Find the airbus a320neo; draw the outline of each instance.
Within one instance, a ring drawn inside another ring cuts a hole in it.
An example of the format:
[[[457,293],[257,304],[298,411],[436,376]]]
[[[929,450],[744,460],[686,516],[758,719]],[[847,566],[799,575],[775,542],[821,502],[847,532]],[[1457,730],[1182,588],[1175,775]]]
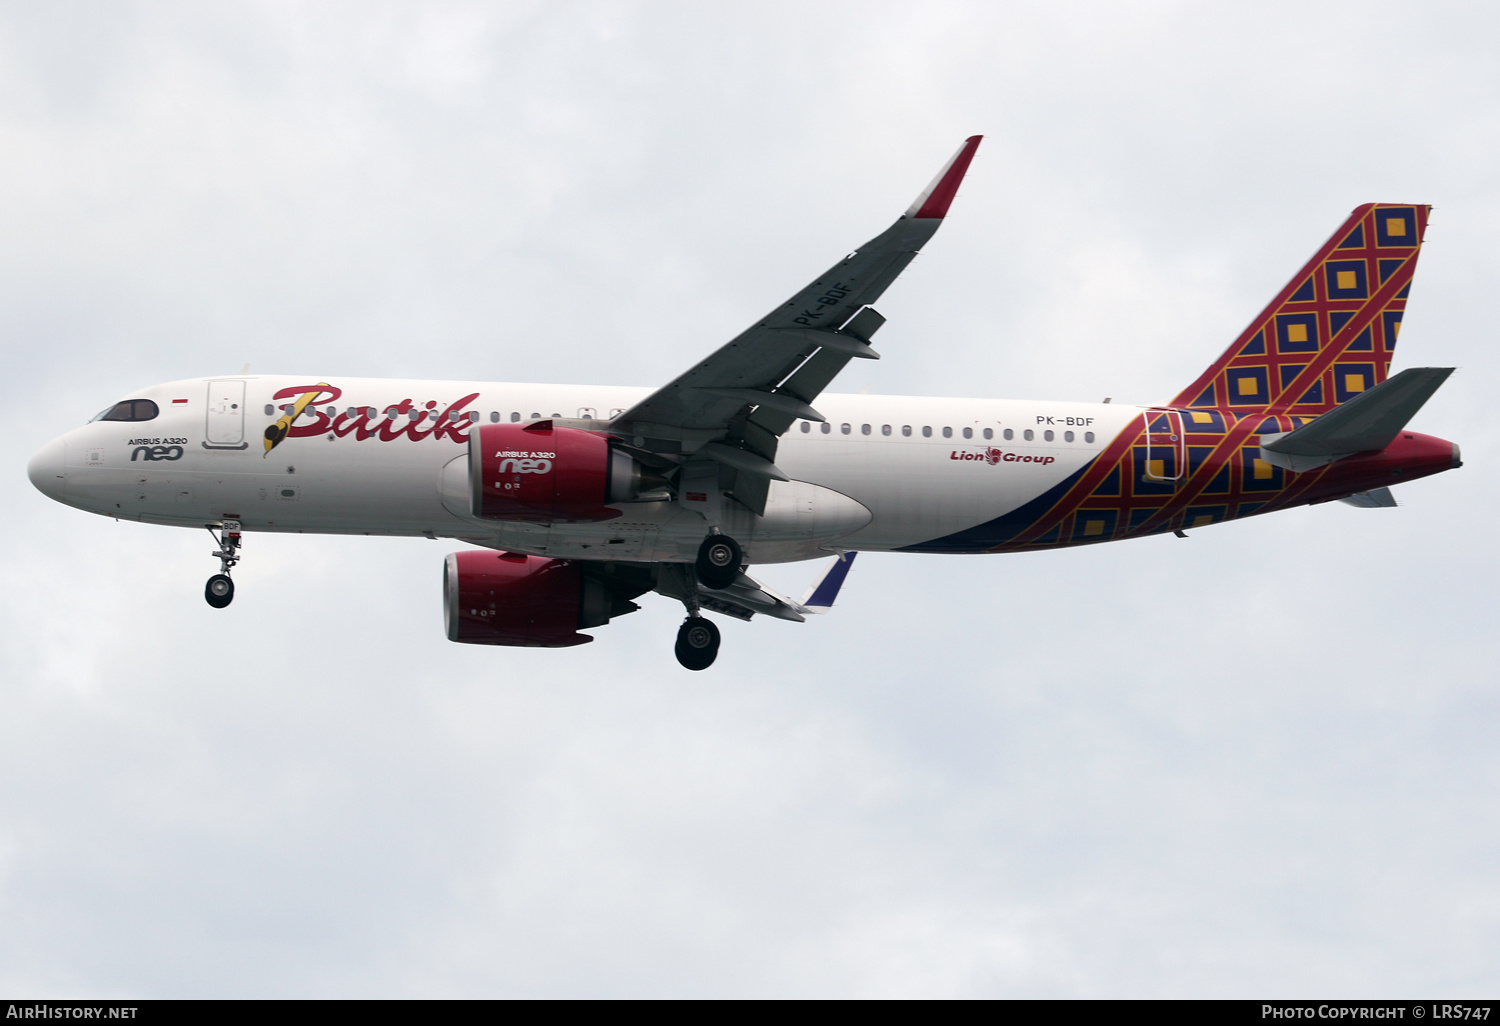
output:
[[[448,638],[471,644],[562,647],[593,640],[583,632],[638,608],[633,599],[653,591],[685,605],[675,653],[684,667],[703,670],[716,659],[720,633],[706,614],[795,620],[829,609],[857,552],[1002,553],[1106,542],[1197,528],[1335,498],[1362,507],[1394,506],[1391,486],[1460,466],[1458,446],[1406,428],[1451,368],[1390,370],[1430,207],[1404,203],[1360,205],[1214,362],[1161,405],[837,394],[824,391],[850,360],[879,359],[872,343],[885,319],[872,306],[940,226],[981,140],[972,136],[895,223],[661,388],[240,374],[182,380],[139,389],[43,448],[29,464],[31,482],[53,499],[107,517],[212,531],[221,567],[205,587],[209,605],[227,607],[245,533],[278,532],[446,537],[474,546],[445,557],[443,601]],[[750,565],[810,559],[836,557],[800,602],[749,577]]]

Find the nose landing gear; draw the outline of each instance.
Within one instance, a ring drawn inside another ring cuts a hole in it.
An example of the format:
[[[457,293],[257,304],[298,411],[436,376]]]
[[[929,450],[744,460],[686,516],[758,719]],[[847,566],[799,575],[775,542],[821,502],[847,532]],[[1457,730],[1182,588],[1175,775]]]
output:
[[[234,585],[232,579],[226,574],[216,574],[209,579],[205,588],[205,598],[209,605],[215,608],[223,608],[229,605],[232,601],[234,593]]]
[[[679,628],[675,649],[677,660],[687,669],[697,671],[706,669],[715,661],[720,643],[720,634],[716,626],[709,620],[697,615],[690,615]]]
[[[237,520],[225,519],[222,523],[219,533],[215,534],[213,525],[206,526],[220,548],[211,554],[221,560],[220,572],[209,579],[205,587],[205,601],[214,608],[226,608],[232,601],[234,594],[234,584],[229,574],[240,558],[237,553],[241,543],[241,523]]]

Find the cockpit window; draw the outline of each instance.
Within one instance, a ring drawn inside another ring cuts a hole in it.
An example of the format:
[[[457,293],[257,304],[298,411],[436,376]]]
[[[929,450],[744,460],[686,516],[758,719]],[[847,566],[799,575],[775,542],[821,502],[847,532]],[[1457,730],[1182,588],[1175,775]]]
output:
[[[94,420],[133,422],[148,421],[156,418],[159,413],[159,407],[154,401],[143,399],[121,401],[99,415]]]

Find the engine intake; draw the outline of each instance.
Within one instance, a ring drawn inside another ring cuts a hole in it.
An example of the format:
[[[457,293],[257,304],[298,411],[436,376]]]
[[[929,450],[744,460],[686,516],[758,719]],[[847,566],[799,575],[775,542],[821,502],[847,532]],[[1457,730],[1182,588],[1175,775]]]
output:
[[[592,636],[576,633],[579,629],[602,626],[615,616],[635,610],[638,606],[613,592],[599,580],[583,574],[579,565],[571,561],[488,550],[471,550],[447,555],[444,568],[444,618],[448,640],[462,643],[528,647],[568,647],[593,641]]]
[[[622,515],[605,504],[632,500],[643,491],[663,485],[665,481],[624,452],[614,449],[604,435],[574,428],[554,427],[548,420],[526,424],[485,425],[469,432],[468,462],[472,515],[486,519],[547,522],[608,520]]]

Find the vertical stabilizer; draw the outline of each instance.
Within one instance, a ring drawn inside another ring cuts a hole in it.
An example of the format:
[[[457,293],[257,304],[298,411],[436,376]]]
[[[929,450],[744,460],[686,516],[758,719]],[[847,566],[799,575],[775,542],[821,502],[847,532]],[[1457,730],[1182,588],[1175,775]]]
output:
[[[1386,380],[1431,206],[1403,204],[1367,204],[1358,208],[1221,356],[1172,402],[1171,406],[1212,407],[1312,415],[1321,414]]]

